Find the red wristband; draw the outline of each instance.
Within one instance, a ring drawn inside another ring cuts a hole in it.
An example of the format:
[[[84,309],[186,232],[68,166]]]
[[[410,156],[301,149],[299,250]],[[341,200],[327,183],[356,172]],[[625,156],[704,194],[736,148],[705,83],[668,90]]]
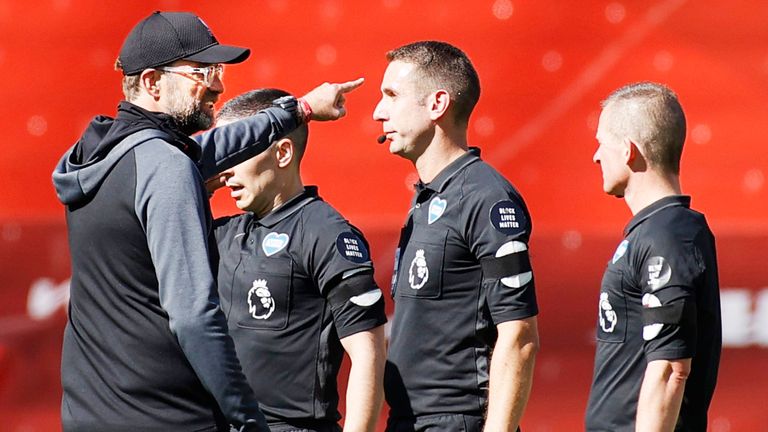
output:
[[[310,120],[313,112],[311,107],[308,103],[304,98],[298,98],[298,104],[302,112],[302,116],[303,118],[305,123],[308,123]]]

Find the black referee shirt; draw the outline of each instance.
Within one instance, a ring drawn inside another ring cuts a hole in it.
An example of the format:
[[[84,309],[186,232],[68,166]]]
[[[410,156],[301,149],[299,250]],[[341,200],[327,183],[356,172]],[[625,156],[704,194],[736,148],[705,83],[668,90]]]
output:
[[[360,271],[373,271],[367,244],[361,233],[318,196],[316,187],[308,186],[303,192],[259,220],[251,213],[215,220],[215,234],[219,252],[218,281],[222,308],[226,314],[230,333],[244,371],[269,423],[290,420],[338,420],[340,416],[337,410],[338,396],[336,380],[343,354],[339,339],[384,324],[386,320],[381,292],[375,284],[371,285],[369,295],[351,299],[342,306],[332,309],[327,299],[343,276]]]
[[[625,229],[625,238],[619,245],[605,272],[602,282],[598,308],[597,347],[592,387],[587,410],[586,426],[588,431],[634,431],[639,393],[647,362],[662,359],[669,360],[692,358],[692,369],[688,379],[676,431],[706,431],[707,411],[715,388],[721,348],[721,325],[718,274],[714,238],[703,215],[690,209],[690,196],[670,196],[653,203],[636,214]],[[683,314],[679,324],[643,323],[643,309],[673,304],[686,303],[690,315]]]
[[[483,414],[487,398],[490,353],[497,337],[495,324],[529,317],[538,314],[532,274],[527,271],[501,280],[484,277],[479,259],[495,256],[500,251],[523,246],[525,255],[531,228],[530,216],[520,195],[505,178],[479,158],[479,149],[472,149],[448,166],[429,184],[418,184],[409,217],[402,231],[396,258],[392,287],[395,307],[385,378],[385,391],[392,419],[440,413]]]

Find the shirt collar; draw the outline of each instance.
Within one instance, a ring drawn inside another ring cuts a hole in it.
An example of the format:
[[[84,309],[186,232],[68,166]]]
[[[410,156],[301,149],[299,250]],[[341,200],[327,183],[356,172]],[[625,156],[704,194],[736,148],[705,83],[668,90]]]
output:
[[[420,181],[414,186],[418,194],[427,188],[438,193],[443,192],[453,177],[465,167],[479,160],[480,160],[480,149],[476,147],[470,147],[467,152],[449,164],[429,183],[424,183]]]
[[[307,204],[312,201],[319,199],[318,190],[317,186],[306,186],[303,192],[284,203],[260,219],[254,219],[254,222],[265,227],[271,227],[298,211]]]
[[[640,210],[630,221],[625,228],[624,231],[625,236],[627,235],[644,221],[665,208],[679,206],[690,208],[691,197],[686,195],[672,195],[660,199]]]

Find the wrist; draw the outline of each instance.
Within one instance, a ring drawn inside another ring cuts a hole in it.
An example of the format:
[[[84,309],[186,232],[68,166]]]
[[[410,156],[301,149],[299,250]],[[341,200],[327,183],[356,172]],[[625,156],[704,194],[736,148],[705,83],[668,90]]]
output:
[[[273,106],[278,107],[286,111],[292,115],[297,125],[308,122],[310,117],[305,116],[304,108],[299,100],[293,96],[284,96],[276,99],[272,102]],[[311,116],[311,107],[309,113]],[[304,100],[304,104],[308,105]]]
[[[297,104],[302,117],[304,123],[308,123],[311,119],[313,111],[311,107],[307,101],[302,97],[297,99]]]

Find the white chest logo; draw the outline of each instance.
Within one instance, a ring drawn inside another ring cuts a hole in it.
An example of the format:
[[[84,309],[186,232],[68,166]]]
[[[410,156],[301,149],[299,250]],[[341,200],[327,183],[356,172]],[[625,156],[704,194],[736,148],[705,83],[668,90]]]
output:
[[[603,331],[610,333],[614,332],[618,319],[618,317],[608,299],[608,293],[603,292],[600,294],[599,311],[599,323]]]
[[[438,197],[435,197],[430,201],[428,217],[428,224],[431,224],[438,220],[443,214],[445,212],[447,205],[447,201]]]
[[[429,278],[429,271],[425,257],[425,253],[423,249],[418,249],[416,254],[410,265],[409,272],[409,283],[411,288],[415,290],[419,290],[425,285]]]
[[[267,256],[271,256],[283,249],[288,245],[289,241],[289,237],[287,234],[283,233],[270,232],[262,241],[262,249]]]
[[[267,281],[262,279],[258,279],[253,282],[252,288],[248,291],[247,299],[250,315],[255,319],[260,319],[264,320],[269,318],[275,310],[275,301],[271,294],[267,285]]]

